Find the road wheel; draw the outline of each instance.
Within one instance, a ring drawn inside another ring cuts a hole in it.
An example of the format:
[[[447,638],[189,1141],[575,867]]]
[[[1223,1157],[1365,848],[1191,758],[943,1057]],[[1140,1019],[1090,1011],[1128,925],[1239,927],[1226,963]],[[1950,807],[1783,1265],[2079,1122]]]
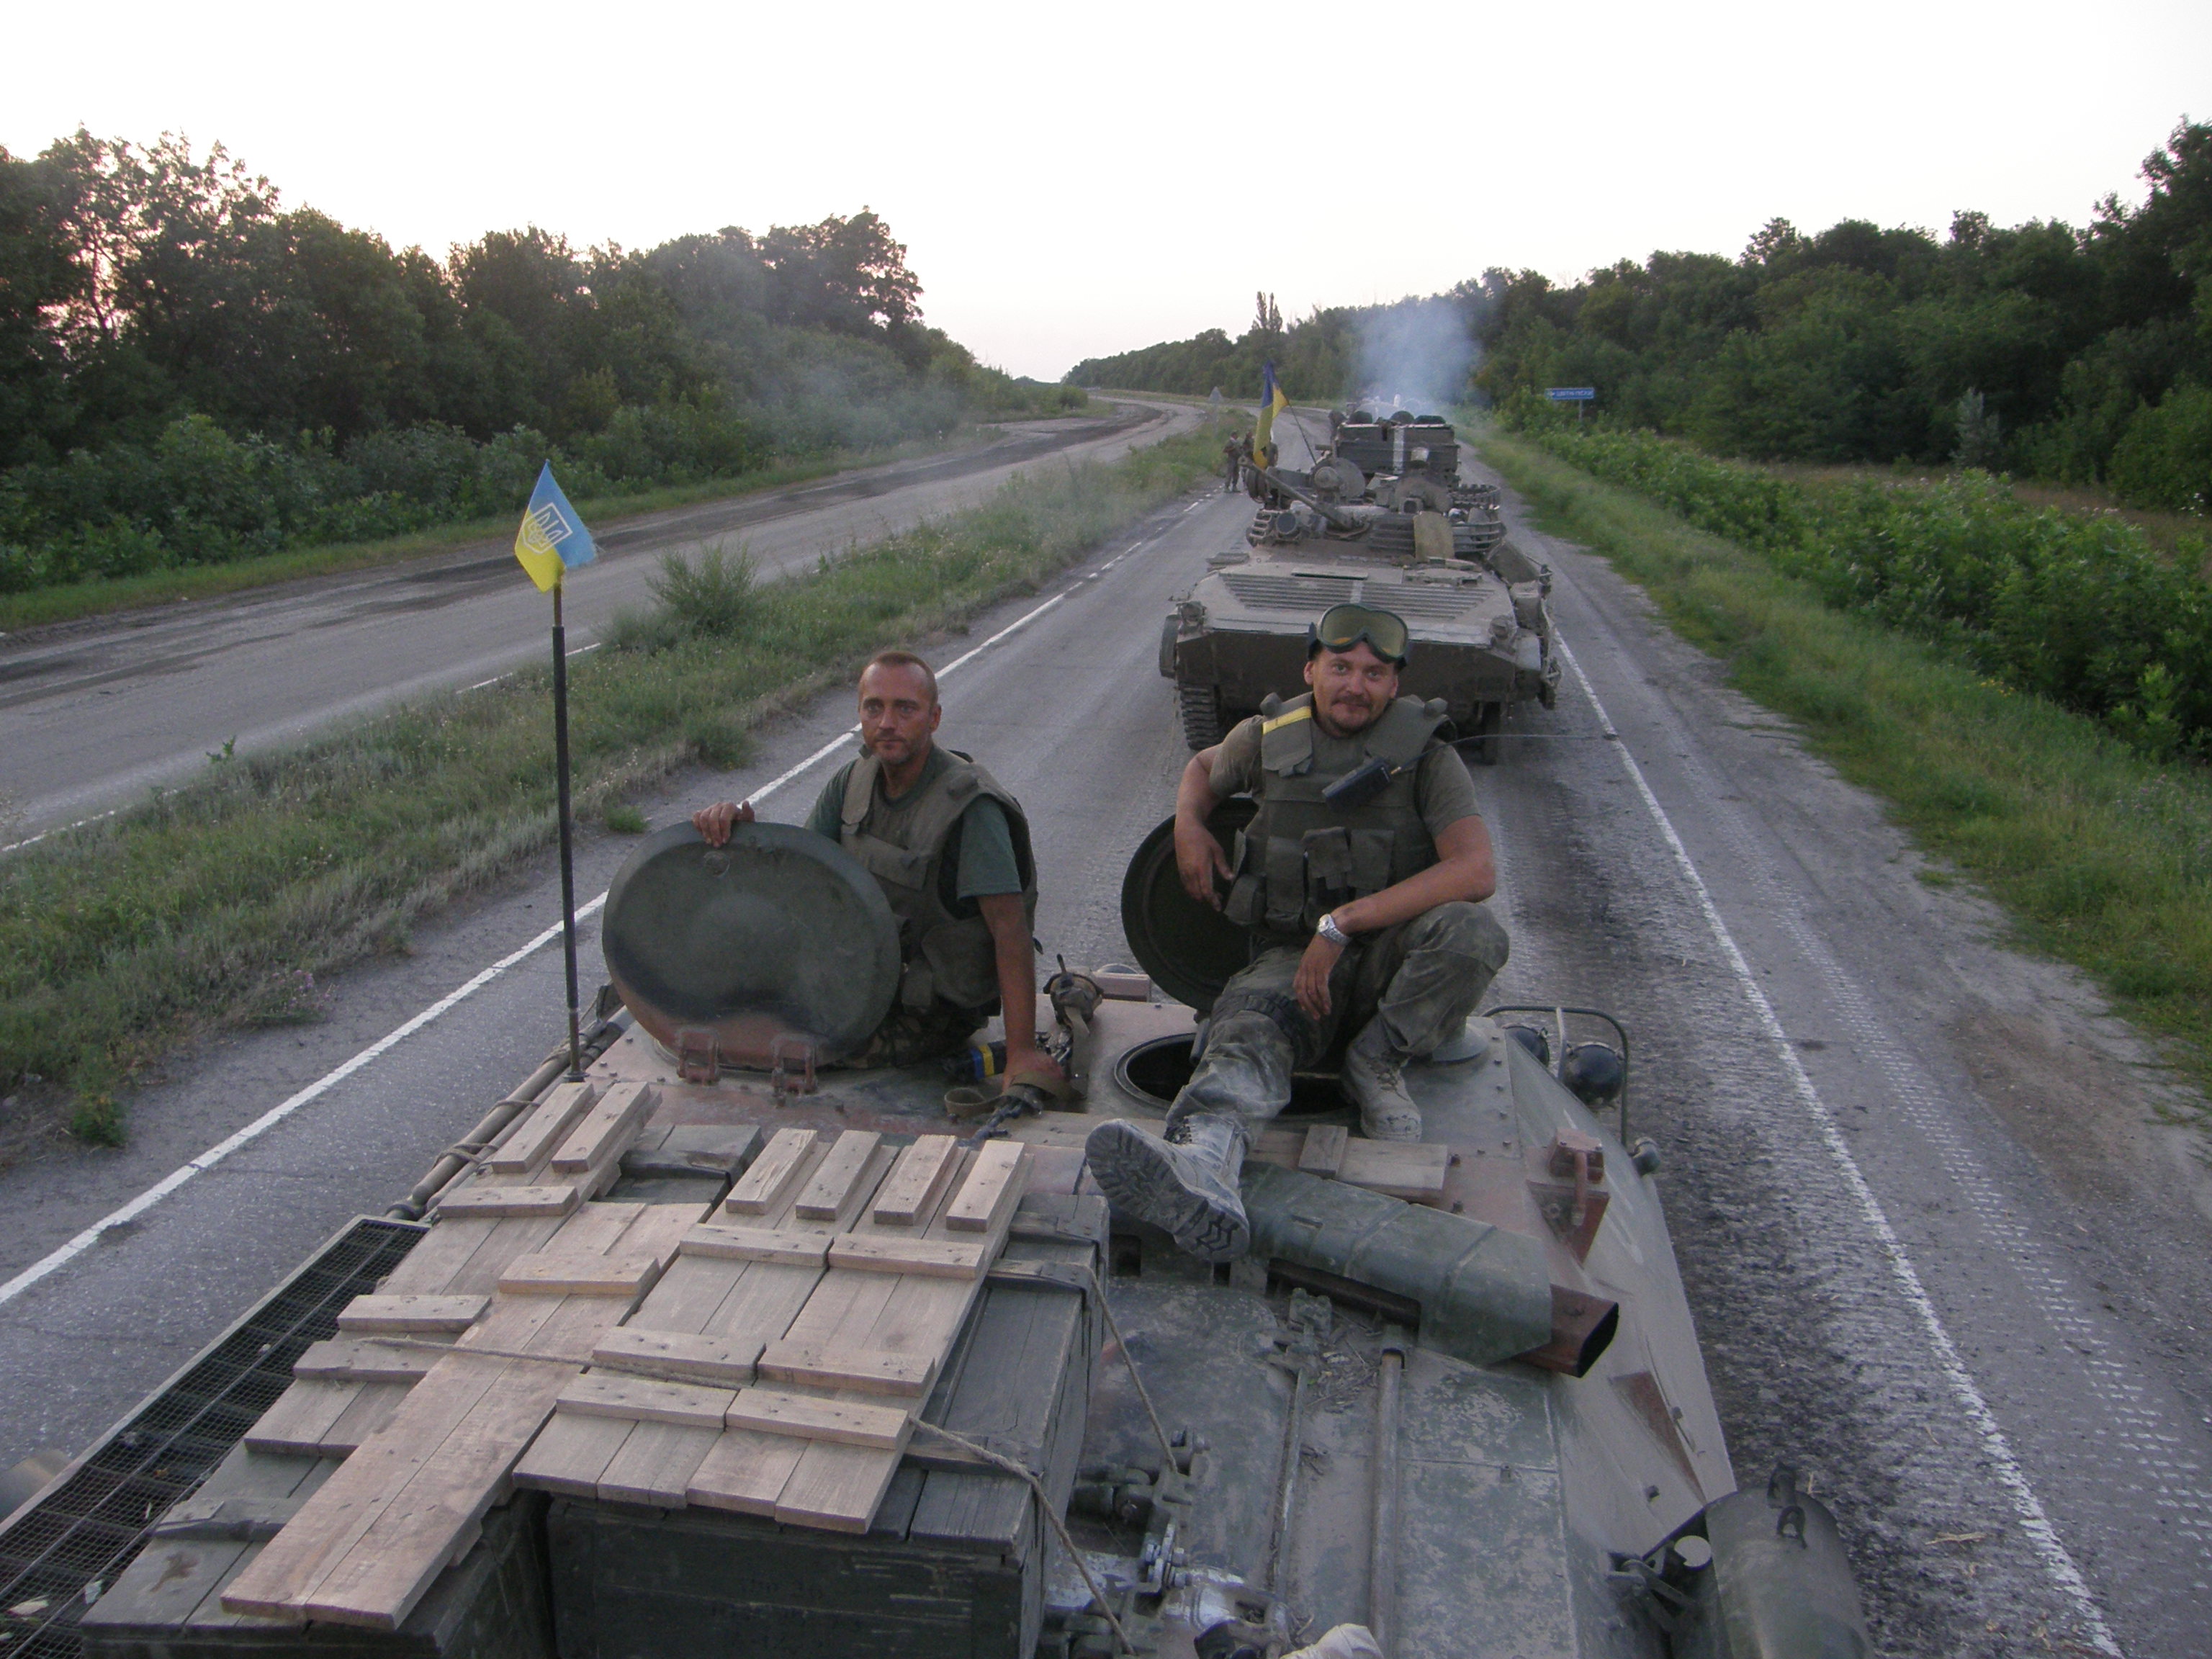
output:
[[[1207,749],[1222,740],[1224,730],[1218,690],[1212,684],[1196,684],[1179,682],[1177,689],[1182,727],[1188,746],[1194,751]]]
[[[1474,717],[1473,735],[1458,745],[1463,756],[1473,764],[1489,766],[1497,764],[1502,751],[1501,735],[1504,723],[1505,706],[1501,702],[1486,702],[1478,706]]]

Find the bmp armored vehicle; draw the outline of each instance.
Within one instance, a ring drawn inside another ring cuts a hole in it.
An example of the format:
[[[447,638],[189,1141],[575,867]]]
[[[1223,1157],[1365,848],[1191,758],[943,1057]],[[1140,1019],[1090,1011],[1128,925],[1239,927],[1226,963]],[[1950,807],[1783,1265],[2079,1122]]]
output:
[[[1331,444],[1334,453],[1370,475],[1405,476],[1419,452],[1425,451],[1426,467],[1431,475],[1446,481],[1451,493],[1450,505],[1471,510],[1497,508],[1498,498],[1495,486],[1464,483],[1459,480],[1459,449],[1455,429],[1438,415],[1414,415],[1401,410],[1379,416],[1365,410],[1355,410],[1340,421],[1334,421]]]
[[[1158,665],[1176,684],[1183,737],[1194,750],[1209,747],[1272,692],[1298,684],[1310,623],[1331,605],[1350,600],[1392,611],[1408,623],[1413,647],[1402,684],[1407,696],[1443,700],[1471,759],[1494,762],[1510,708],[1529,701],[1552,705],[1562,667],[1552,647],[1548,569],[1528,559],[1507,537],[1496,509],[1453,507],[1447,479],[1416,465],[1407,474],[1369,478],[1351,459],[1331,450],[1308,471],[1254,469],[1261,506],[1247,533],[1249,550],[1214,555],[1207,574],[1174,603],[1163,627]]]
[[[1498,1010],[1408,1074],[1428,1125],[1422,1144],[1367,1141],[1328,1079],[1310,1078],[1243,1170],[1255,1248],[1241,1261],[1207,1267],[1109,1212],[1084,1165],[1085,1135],[1109,1117],[1157,1129],[1239,940],[1180,892],[1164,825],[1137,850],[1122,895],[1137,969],[1057,973],[1046,987],[1070,1097],[955,1087],[938,1065],[866,1072],[836,1064],[897,995],[896,928],[873,880],[835,844],[788,826],[743,824],[715,850],[681,826],[643,842],[611,889],[603,933],[613,985],[580,1080],[552,1056],[386,1218],[359,1221],[0,1529],[0,1654],[143,1659],[259,1653],[489,1659],[771,1656],[782,1659],[1274,1659],[1333,1632],[1329,1652],[1359,1654],[1355,1622],[1393,1659],[1857,1659],[1868,1646],[1832,1516],[1784,1469],[1739,1489],[1711,1397],[1644,1145],[1627,1145],[1626,1040],[1572,1041],[1571,1008],[1515,1030]]]

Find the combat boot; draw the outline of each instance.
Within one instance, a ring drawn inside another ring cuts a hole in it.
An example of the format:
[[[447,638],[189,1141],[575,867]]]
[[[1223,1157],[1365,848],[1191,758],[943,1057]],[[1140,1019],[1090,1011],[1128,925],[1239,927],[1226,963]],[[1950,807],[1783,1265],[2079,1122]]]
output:
[[[1423,1122],[1420,1109],[1406,1088],[1401,1070],[1407,1058],[1397,1051],[1381,1018],[1370,1020],[1348,1047],[1340,1073],[1340,1082],[1359,1109],[1362,1133],[1370,1139],[1414,1143],[1421,1139]]]
[[[1159,1139],[1127,1121],[1109,1121],[1091,1131],[1085,1145],[1089,1167],[1115,1211],[1168,1231],[1179,1249],[1208,1262],[1226,1262],[1243,1256],[1249,1247],[1250,1235],[1239,1186],[1246,1142],[1245,1125],[1234,1115],[1212,1113],[1185,1118],[1166,1132],[1175,1139]]]

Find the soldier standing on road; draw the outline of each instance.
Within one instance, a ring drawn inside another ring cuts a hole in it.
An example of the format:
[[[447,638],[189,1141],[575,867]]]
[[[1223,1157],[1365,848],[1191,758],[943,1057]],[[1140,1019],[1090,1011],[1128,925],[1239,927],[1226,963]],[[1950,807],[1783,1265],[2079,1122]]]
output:
[[[1177,794],[1174,843],[1183,887],[1250,932],[1253,960],[1229,980],[1211,1013],[1198,1066],[1170,1109],[1164,1140],[1119,1120],[1093,1130],[1086,1146],[1091,1169],[1116,1209],[1164,1228],[1181,1249],[1216,1262],[1243,1255],[1250,1240],[1238,1183],[1248,1140],[1290,1102],[1292,1071],[1321,1060],[1341,1029],[1354,1030],[1340,1074],[1370,1139],[1418,1141],[1422,1121],[1401,1072],[1458,1032],[1509,954],[1506,932],[1480,905],[1496,887],[1492,848],[1463,762],[1437,734],[1443,710],[1397,695],[1409,644],[1405,622],[1391,612],[1349,603],[1331,608],[1314,628],[1304,678],[1311,690],[1270,717],[1249,718],[1188,763]],[[1206,825],[1215,806],[1237,793],[1259,799],[1234,864]],[[1358,799],[1326,800],[1329,786],[1376,761],[1387,780]],[[1216,880],[1231,883],[1224,906]]]
[[[1249,447],[1249,437],[1243,434],[1232,433],[1223,446],[1224,470],[1224,493],[1234,493],[1241,480],[1243,459]]]
[[[861,755],[831,777],[817,799],[805,827],[842,845],[877,878],[899,924],[902,972],[897,1001],[854,1066],[899,1066],[953,1053],[1002,1008],[1007,1043],[1006,1080],[1053,1085],[1063,1081],[1059,1066],[1036,1047],[1036,982],[1031,932],[1036,887],[1026,818],[1018,804],[981,765],[933,740],[942,715],[934,673],[921,658],[902,651],[885,651],[866,664],[859,680]],[[726,843],[733,824],[755,821],[752,804],[721,802],[695,813],[692,824],[711,847]]]

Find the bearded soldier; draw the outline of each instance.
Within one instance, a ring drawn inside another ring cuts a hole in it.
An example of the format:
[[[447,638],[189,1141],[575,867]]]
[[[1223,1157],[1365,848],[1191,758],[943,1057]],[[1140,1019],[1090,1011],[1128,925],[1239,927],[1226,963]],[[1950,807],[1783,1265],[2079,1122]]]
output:
[[[854,1066],[898,1066],[954,1053],[996,1012],[1004,1011],[1007,1083],[1058,1084],[1060,1069],[1036,1044],[1036,978],[1031,934],[1036,891],[1027,821],[1018,803],[975,761],[933,740],[942,715],[934,674],[922,658],[890,650],[872,658],[859,679],[859,713],[863,753],[829,779],[805,826],[837,842],[874,876],[899,924],[902,971],[898,1000]],[[752,804],[721,802],[695,813],[692,823],[710,847],[727,842],[732,824],[754,821]]]
[[[1310,690],[1275,713],[1246,720],[1188,763],[1177,794],[1174,845],[1183,888],[1249,932],[1253,955],[1214,1003],[1195,1070],[1171,1107],[1164,1140],[1117,1120],[1088,1136],[1091,1170],[1117,1210],[1167,1231],[1181,1249],[1216,1262],[1242,1256],[1250,1242],[1238,1181],[1248,1140],[1289,1103],[1293,1070],[1316,1063],[1349,1030],[1340,1076],[1370,1139],[1419,1140],[1422,1117],[1402,1079],[1406,1063],[1427,1055],[1461,1029],[1509,953],[1506,932],[1480,905],[1496,887],[1492,849],[1464,763],[1438,735],[1443,706],[1398,696],[1409,641],[1405,622],[1391,612],[1349,603],[1331,608],[1313,628],[1304,678]],[[1206,826],[1216,805],[1237,793],[1259,801],[1233,861]]]

